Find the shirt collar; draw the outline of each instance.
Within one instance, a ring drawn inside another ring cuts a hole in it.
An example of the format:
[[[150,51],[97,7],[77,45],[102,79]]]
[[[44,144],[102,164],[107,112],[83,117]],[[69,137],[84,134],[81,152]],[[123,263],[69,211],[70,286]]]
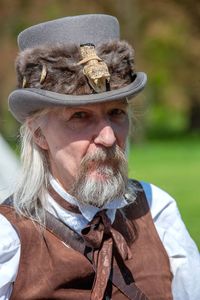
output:
[[[112,201],[101,208],[98,208],[89,204],[85,204],[81,203],[74,197],[65,191],[64,189],[52,175],[50,178],[50,183],[57,193],[64,199],[70,203],[78,207],[81,213],[86,220],[91,221],[98,211],[105,209],[107,209],[107,214],[111,221],[112,222],[114,221],[116,209],[118,209],[123,207],[128,204],[127,203],[126,199],[123,197],[117,198]]]

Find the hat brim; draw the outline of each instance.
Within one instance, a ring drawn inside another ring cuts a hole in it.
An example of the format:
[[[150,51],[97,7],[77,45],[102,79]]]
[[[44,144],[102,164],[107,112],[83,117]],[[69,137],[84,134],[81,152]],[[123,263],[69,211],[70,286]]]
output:
[[[70,95],[62,94],[46,90],[33,88],[26,88],[14,90],[9,96],[8,100],[10,110],[13,115],[19,122],[23,123],[28,116],[32,113],[47,107],[60,106],[74,107],[77,106],[111,101],[134,97],[137,94],[143,89],[147,81],[147,77],[145,73],[141,72],[137,72],[135,80],[130,84],[124,87],[114,90],[108,91],[101,93],[85,95]]]

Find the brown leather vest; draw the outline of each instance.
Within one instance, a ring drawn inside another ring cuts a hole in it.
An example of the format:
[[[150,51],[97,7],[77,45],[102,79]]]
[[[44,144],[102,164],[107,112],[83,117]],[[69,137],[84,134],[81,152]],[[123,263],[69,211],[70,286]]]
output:
[[[28,219],[17,216],[12,208],[5,205],[0,205],[0,211],[12,224],[16,229],[19,234],[21,243],[21,255],[18,273],[10,300],[39,300],[43,299],[74,300],[89,300],[94,277],[94,271],[90,262],[84,255],[68,246],[48,230],[42,230],[39,226]],[[170,271],[169,260],[166,252],[160,240],[152,219],[146,198],[144,192],[140,191],[135,202],[121,210],[117,211],[115,220],[113,227],[123,235],[129,244],[132,254],[132,259],[125,262],[132,273],[136,284],[146,295],[151,300],[171,300],[172,296],[171,287],[172,275]],[[112,299],[117,300],[129,299],[113,285],[112,290]]]

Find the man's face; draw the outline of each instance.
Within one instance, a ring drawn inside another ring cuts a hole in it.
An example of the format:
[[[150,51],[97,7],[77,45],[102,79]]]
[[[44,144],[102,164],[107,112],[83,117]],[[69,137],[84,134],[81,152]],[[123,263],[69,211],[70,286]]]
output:
[[[74,184],[79,176],[82,169],[83,160],[86,160],[81,177],[86,177],[88,182],[104,183],[110,175],[113,177],[116,172],[114,168],[118,168],[117,161],[121,159],[119,152],[124,152],[129,128],[128,113],[127,115],[128,106],[125,101],[114,101],[105,103],[88,105],[71,108],[52,110],[47,117],[47,121],[42,129],[42,133],[45,139],[45,143],[41,147],[47,151],[52,175],[61,183],[61,185],[68,191],[74,190]],[[101,162],[97,161],[99,156]],[[108,170],[112,168],[112,173]]]

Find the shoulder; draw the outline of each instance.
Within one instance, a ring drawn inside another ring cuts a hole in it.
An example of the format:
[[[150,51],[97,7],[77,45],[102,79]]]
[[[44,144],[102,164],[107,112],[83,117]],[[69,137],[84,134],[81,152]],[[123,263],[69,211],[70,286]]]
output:
[[[8,203],[11,203],[11,197],[7,199],[0,205],[0,229],[1,227],[0,234],[0,254],[1,260],[5,257],[8,259],[17,252],[20,247],[20,239],[18,234],[16,230],[12,224],[9,218],[9,214],[13,214],[13,209],[11,205],[8,205]]]
[[[7,250],[9,251],[10,248],[11,252],[14,248],[18,248],[20,243],[19,237],[18,234],[12,225],[9,221],[4,215],[0,214],[0,228],[4,230],[0,230],[0,251],[3,247],[4,251]]]
[[[140,181],[141,186],[142,185],[149,207],[151,211],[152,217],[154,221],[159,219],[159,217],[163,216],[167,217],[166,214],[170,217],[171,213],[180,217],[180,215],[175,199],[165,191],[162,189],[151,183]]]
[[[10,293],[11,284],[15,281],[16,275],[17,273],[20,256],[20,241],[17,233],[11,224],[6,218],[6,217],[1,214],[0,215],[0,229],[1,227],[0,234],[0,260],[1,264],[0,271],[0,297]]]
[[[148,202],[153,220],[156,227],[162,240],[164,239],[166,235],[171,231],[178,231],[184,234],[188,234],[185,226],[181,216],[176,202],[174,198],[170,196],[167,192],[158,187],[153,184],[145,182],[140,182],[142,186]]]
[[[160,238],[168,254],[172,272],[174,276],[173,283],[174,299],[199,299],[200,291],[200,286],[198,285],[200,270],[200,257],[198,249],[191,237],[182,219],[175,200],[169,194],[158,187],[152,184],[144,182],[140,182],[144,190],[151,212],[154,223]]]

